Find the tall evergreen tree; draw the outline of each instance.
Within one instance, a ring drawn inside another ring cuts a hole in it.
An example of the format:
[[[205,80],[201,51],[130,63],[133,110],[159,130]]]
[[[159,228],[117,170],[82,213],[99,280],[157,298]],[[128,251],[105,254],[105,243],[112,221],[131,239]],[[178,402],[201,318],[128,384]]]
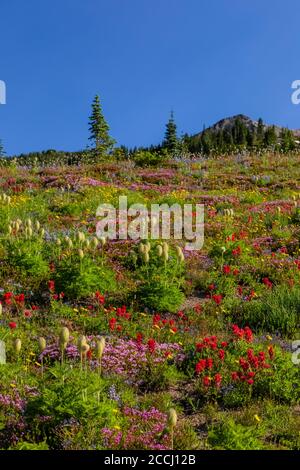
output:
[[[295,139],[293,134],[292,131],[286,128],[283,128],[280,133],[281,147],[284,153],[295,149],[296,144],[295,143]]]
[[[0,158],[3,158],[6,154],[6,152],[5,152],[3,144],[1,138],[0,140]]]
[[[201,136],[201,140],[202,150],[204,154],[210,154],[213,148],[214,143],[213,140],[214,140],[213,135],[209,130],[204,130]]]
[[[112,149],[115,142],[109,135],[109,127],[103,115],[102,108],[100,102],[99,96],[96,95],[92,104],[92,113],[89,119],[89,127],[90,135],[89,140],[92,140],[94,143],[96,151],[101,155],[106,154]]]
[[[264,143],[267,147],[268,146],[276,145],[277,141],[277,135],[275,130],[275,126],[271,126],[266,129],[264,137]]]
[[[256,142],[258,146],[262,145],[264,140],[264,126],[263,121],[260,117],[258,120],[258,123],[256,131]]]
[[[234,124],[233,133],[234,131],[234,142],[235,144],[243,146],[246,145],[247,141],[247,129],[243,121],[238,117],[235,121]]]
[[[175,122],[174,115],[173,111],[171,111],[170,119],[166,125],[165,137],[164,139],[163,146],[167,148],[167,150],[171,152],[175,152],[177,148],[178,143],[177,132],[177,127]]]

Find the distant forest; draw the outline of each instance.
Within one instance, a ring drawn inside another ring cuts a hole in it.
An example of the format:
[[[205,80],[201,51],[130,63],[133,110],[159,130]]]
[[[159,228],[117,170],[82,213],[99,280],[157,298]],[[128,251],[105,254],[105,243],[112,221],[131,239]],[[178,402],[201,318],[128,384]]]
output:
[[[58,151],[53,149],[37,152],[32,152],[11,157],[6,156],[4,145],[0,139],[0,163],[7,164],[17,161],[19,165],[78,165],[82,163],[95,163],[104,159],[123,160],[132,160],[139,166],[158,166],[168,159],[196,156],[204,156],[223,155],[245,151],[253,153],[267,150],[284,153],[299,150],[299,142],[295,133],[289,129],[266,125],[261,118],[256,122],[245,116],[240,115],[225,119],[195,135],[185,135],[178,137],[174,115],[172,111],[166,125],[164,139],[160,144],[146,147],[139,147],[129,148],[123,145],[117,147],[115,140],[110,136],[109,127],[104,117],[99,97],[97,94],[92,104],[92,113],[89,119],[89,125],[91,145],[85,149],[76,152]]]

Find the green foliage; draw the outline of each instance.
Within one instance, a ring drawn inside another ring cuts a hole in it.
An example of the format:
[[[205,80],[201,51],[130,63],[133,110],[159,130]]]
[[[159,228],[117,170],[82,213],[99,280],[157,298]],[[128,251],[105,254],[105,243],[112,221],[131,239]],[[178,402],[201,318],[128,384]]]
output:
[[[184,300],[184,296],[182,289],[184,280],[183,276],[184,270],[184,263],[180,262],[172,251],[167,261],[164,261],[162,256],[158,256],[155,244],[149,252],[149,262],[143,262],[143,255],[139,255],[136,267],[136,276],[139,282],[135,294],[138,301],[143,308],[149,309],[153,312],[157,311],[166,312],[176,312]]]
[[[156,167],[164,164],[168,156],[168,154],[164,151],[157,152],[153,152],[145,150],[141,150],[134,154],[134,161],[137,167]]]
[[[3,144],[1,138],[0,140],[0,158],[4,157],[6,154],[6,152],[5,152]]]
[[[178,425],[175,430],[174,437],[174,448],[178,450],[199,450],[203,445],[200,440],[192,425],[187,422],[183,422]]]
[[[90,117],[90,124],[89,128],[90,132],[90,138],[94,143],[96,152],[101,155],[105,155],[109,150],[111,150],[114,144],[114,140],[109,136],[109,127],[103,115],[99,97],[100,96],[96,95],[93,102],[92,107],[92,113]]]
[[[177,131],[177,127],[174,118],[174,114],[172,110],[170,118],[166,126],[165,138],[163,144],[163,145],[171,154],[175,152],[177,148],[178,144]]]
[[[79,259],[78,255],[73,255],[62,259],[58,264],[54,277],[58,293],[59,292],[64,292],[69,299],[79,299],[93,295],[96,291],[105,292],[112,292],[116,290],[117,286],[114,271],[105,264],[98,260],[98,265],[90,256],[86,255],[83,259]]]
[[[107,397],[106,386],[105,382],[101,379],[97,373],[89,372],[89,379],[87,380],[86,372],[78,369],[72,369],[67,366],[57,364],[48,370],[47,381],[47,385],[42,394],[29,400],[26,410],[26,419],[33,421],[38,432],[47,436],[48,443],[55,446],[56,433],[55,431],[58,426],[73,422],[80,424],[93,421],[98,428],[107,425],[115,425],[118,420],[114,411],[116,405]],[[43,421],[38,418],[45,415],[50,418]]]
[[[274,126],[268,126],[264,124],[261,118],[258,121],[257,125],[245,122],[245,116],[237,115],[232,122],[223,128],[216,128],[204,129],[202,133],[196,135],[191,137],[184,137],[189,151],[203,153],[206,155],[222,153],[226,153],[248,149],[250,151],[260,151],[264,149],[276,149],[282,152],[289,152],[294,150],[296,146],[295,137],[291,131],[283,128],[279,136]]]
[[[14,446],[9,449],[10,450],[23,450],[21,451],[33,450],[40,451],[45,450],[49,450],[49,446],[48,445],[46,442],[37,443],[33,443],[25,441],[20,441]]]
[[[19,278],[24,280],[28,277],[36,281],[41,282],[49,278],[49,262],[44,258],[43,241],[40,239],[10,239],[7,243],[7,252],[6,259],[10,265],[18,274]]]
[[[262,450],[264,446],[260,439],[262,435],[262,430],[257,426],[244,426],[235,422],[232,418],[227,419],[227,420],[212,426],[210,428],[208,432],[208,442],[212,447],[213,449],[236,450]]]
[[[146,368],[142,369],[139,375],[139,379],[141,380],[141,389],[149,391],[158,391],[167,389],[174,384],[183,377],[183,374],[178,371],[175,365],[166,362],[156,365],[149,357],[149,360]]]
[[[184,299],[184,295],[180,288],[174,284],[167,284],[165,278],[153,277],[149,281],[138,288],[136,293],[139,300],[142,306],[152,311],[171,312],[176,312],[182,303]]]
[[[233,313],[236,320],[242,323],[261,331],[267,331],[273,333],[279,331],[284,335],[291,337],[298,331],[300,320],[300,288],[297,286],[290,288],[283,286],[275,286],[272,290],[267,292],[258,299],[239,305],[238,311]]]

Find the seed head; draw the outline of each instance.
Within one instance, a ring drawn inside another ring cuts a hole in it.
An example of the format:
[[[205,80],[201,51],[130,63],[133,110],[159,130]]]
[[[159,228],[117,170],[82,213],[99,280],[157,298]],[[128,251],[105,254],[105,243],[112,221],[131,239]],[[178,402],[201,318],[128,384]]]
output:
[[[15,339],[14,344],[15,353],[18,354],[20,353],[22,344],[20,339]]]
[[[96,356],[99,361],[102,357],[105,347],[106,342],[104,337],[102,337],[97,341],[96,346]]]
[[[46,346],[46,341],[44,337],[39,337],[39,340],[38,340],[40,352],[43,352],[45,350]]]
[[[168,414],[168,426],[173,429],[176,427],[177,423],[177,414],[175,409],[174,408],[170,408]]]
[[[68,343],[70,337],[70,333],[68,328],[66,327],[62,327],[60,333],[59,338],[62,343]]]
[[[163,250],[163,249],[161,245],[157,245],[156,250],[157,250],[157,254],[160,258],[162,256]]]

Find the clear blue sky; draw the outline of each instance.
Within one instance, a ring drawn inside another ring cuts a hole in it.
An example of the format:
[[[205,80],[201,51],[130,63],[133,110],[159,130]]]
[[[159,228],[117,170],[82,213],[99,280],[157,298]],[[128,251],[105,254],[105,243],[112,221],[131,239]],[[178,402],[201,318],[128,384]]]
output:
[[[7,105],[0,105],[0,135],[9,154],[52,148],[67,150],[79,150],[88,144],[88,119],[91,101],[97,92],[101,97],[105,116],[111,127],[111,134],[118,142],[129,146],[159,143],[162,139],[170,108],[174,109],[179,132],[194,133],[223,117],[243,112],[253,118],[262,117],[267,122],[300,129],[300,107],[291,103],[291,82],[300,78],[299,44],[300,34],[300,0],[36,0],[0,0],[0,80],[5,80],[7,87]]]

